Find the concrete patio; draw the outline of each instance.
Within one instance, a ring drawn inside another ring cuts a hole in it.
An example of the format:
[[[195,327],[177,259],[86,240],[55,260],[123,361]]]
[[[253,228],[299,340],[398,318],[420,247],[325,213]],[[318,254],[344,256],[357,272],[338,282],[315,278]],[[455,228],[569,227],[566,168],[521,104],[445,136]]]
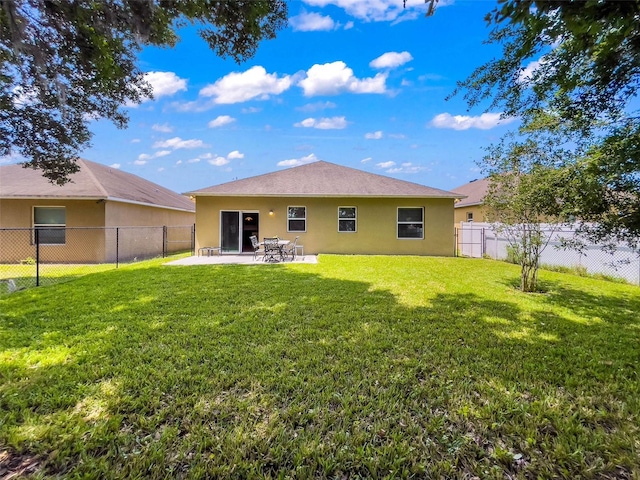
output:
[[[298,255],[294,261],[289,260],[282,262],[263,262],[261,256],[254,260],[253,254],[221,254],[223,255],[199,256],[193,256],[169,262],[164,265],[173,266],[202,265],[237,264],[266,265],[282,265],[306,263],[309,264],[314,264],[318,263],[317,255]]]

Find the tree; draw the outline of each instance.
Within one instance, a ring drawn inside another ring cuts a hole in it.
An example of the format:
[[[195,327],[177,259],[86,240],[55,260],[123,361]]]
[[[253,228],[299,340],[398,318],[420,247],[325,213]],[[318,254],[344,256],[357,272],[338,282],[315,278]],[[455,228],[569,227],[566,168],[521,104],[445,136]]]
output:
[[[640,111],[637,107],[637,96],[640,85],[640,0],[498,0],[498,6],[487,15],[487,21],[494,26],[488,42],[502,45],[502,56],[479,67],[466,80],[459,82],[454,94],[463,91],[470,108],[488,100],[490,109],[500,108],[504,116],[521,118],[520,134],[525,138],[548,136],[564,149],[571,147],[570,161],[564,161],[565,177],[573,179],[561,193],[566,215],[574,215],[583,220],[582,231],[596,240],[610,239],[626,241],[636,248],[640,231]]]
[[[532,139],[515,141],[512,136],[488,148],[488,153],[480,164],[482,171],[490,180],[487,193],[483,202],[489,221],[493,223],[494,229],[506,238],[514,260],[521,266],[521,276],[520,287],[523,292],[534,292],[537,288],[537,275],[540,257],[555,233],[562,225],[564,216],[562,203],[558,199],[558,194],[563,191],[567,182],[566,171],[557,167],[566,160],[559,149],[549,140],[536,142]]]
[[[199,33],[217,55],[234,58],[238,63],[254,55],[260,40],[273,38],[287,23],[287,8],[285,0],[85,0],[0,0],[0,157],[16,153],[28,159],[26,166],[42,170],[45,177],[57,184],[66,184],[69,175],[78,170],[76,159],[80,151],[88,146],[91,138],[89,123],[92,119],[107,118],[120,128],[126,127],[128,118],[122,107],[127,102],[138,103],[153,93],[136,64],[137,55],[144,46],[173,47],[178,40],[176,30],[185,25],[200,25]]]

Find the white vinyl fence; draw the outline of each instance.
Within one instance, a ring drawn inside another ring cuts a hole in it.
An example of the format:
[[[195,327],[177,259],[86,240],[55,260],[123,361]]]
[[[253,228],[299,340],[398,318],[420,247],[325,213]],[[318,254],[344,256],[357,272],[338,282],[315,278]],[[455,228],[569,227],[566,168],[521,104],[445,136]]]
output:
[[[572,239],[575,235],[574,230],[567,228],[550,228],[542,229],[551,237],[548,245],[541,255],[540,265],[584,268],[588,274],[601,274],[624,279],[632,284],[640,285],[640,259],[637,253],[630,248],[623,244],[618,245],[615,251],[611,254],[602,250],[601,246],[594,244],[589,244],[580,252],[574,250],[561,248],[561,239]],[[457,230],[458,255],[478,258],[486,256],[496,259],[503,260],[507,258],[507,248],[509,244],[506,238],[498,234],[489,223],[462,222]]]

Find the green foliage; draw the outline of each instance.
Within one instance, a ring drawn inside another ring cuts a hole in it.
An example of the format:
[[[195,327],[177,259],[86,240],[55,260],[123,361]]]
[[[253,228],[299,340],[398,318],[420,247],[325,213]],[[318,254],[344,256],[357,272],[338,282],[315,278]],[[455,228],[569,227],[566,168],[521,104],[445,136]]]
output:
[[[35,462],[35,478],[586,478],[633,478],[640,469],[637,445],[640,431],[638,288],[551,272],[540,272],[546,295],[524,295],[511,286],[519,271],[512,264],[477,259],[368,256],[321,256],[317,265],[163,267],[156,260],[47,287],[22,291],[0,299],[0,444],[15,464]]]
[[[635,100],[640,86],[640,0],[619,1],[615,0],[499,0],[499,4],[487,17],[487,21],[495,26],[488,41],[502,45],[502,56],[479,67],[466,80],[459,82],[456,92],[463,91],[469,106],[476,106],[490,99],[490,108],[500,108],[505,116],[516,116],[522,120],[521,134],[538,142],[546,138],[553,139],[557,147],[569,152],[563,164],[568,181],[559,198],[566,209],[565,214],[571,214],[583,220],[582,231],[596,241],[610,239],[626,241],[636,249],[640,230],[640,111]]]
[[[63,185],[78,168],[75,162],[79,152],[88,145],[91,137],[88,125],[92,119],[106,118],[122,129],[127,123],[127,116],[121,107],[127,103],[138,103],[153,93],[136,64],[137,53],[145,46],[171,47],[178,41],[177,30],[183,25],[196,24],[200,26],[200,34],[217,55],[243,61],[253,56],[260,41],[275,37],[277,31],[286,25],[287,7],[284,0],[227,0],[211,2],[206,0],[187,0],[178,2],[126,0],[102,0],[98,2],[87,0],[14,0],[0,2],[0,138],[0,156],[18,153],[28,159],[27,166],[40,169],[51,182]]]
[[[484,206],[489,221],[493,222],[497,232],[505,236],[509,244],[508,252],[511,256],[510,260],[521,266],[521,289],[526,292],[534,292],[537,288],[537,273],[540,257],[553,233],[564,221],[564,211],[562,202],[558,200],[566,187],[566,172],[558,167],[563,161],[562,151],[556,148],[552,142],[538,143],[531,138],[524,140],[502,141],[488,149],[488,153],[480,164],[482,170],[490,179],[487,192],[484,198]]]
[[[23,265],[34,265],[36,264],[36,260],[32,257],[28,257],[25,259],[20,260],[20,264]]]

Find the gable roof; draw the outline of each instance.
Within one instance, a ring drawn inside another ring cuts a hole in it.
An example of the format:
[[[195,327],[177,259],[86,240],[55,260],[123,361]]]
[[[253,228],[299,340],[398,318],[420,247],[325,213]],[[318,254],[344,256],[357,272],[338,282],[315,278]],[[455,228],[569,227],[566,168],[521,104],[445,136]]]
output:
[[[489,181],[488,177],[483,179],[477,179],[453,189],[453,191],[461,194],[467,197],[455,204],[455,208],[458,208],[476,205],[481,205],[488,190]]]
[[[186,197],[140,177],[117,169],[83,159],[77,159],[80,171],[70,176],[71,181],[62,186],[52,184],[43,176],[41,171],[23,167],[19,164],[0,166],[0,198],[7,199],[44,199],[105,200],[125,202],[187,211],[195,211],[195,204]]]
[[[319,161],[279,171],[225,183],[186,193],[195,196],[279,196],[336,197],[419,197],[442,198],[461,198],[463,195],[385,176],[374,174],[324,161]]]

